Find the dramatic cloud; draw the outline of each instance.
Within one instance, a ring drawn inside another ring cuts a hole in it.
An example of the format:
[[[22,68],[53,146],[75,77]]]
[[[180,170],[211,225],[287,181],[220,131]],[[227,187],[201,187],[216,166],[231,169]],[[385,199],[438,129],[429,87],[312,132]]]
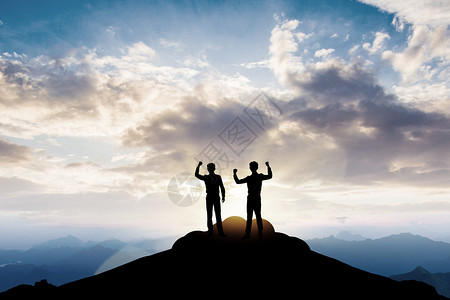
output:
[[[81,49],[58,59],[42,56],[35,58],[19,55],[4,55],[0,57],[0,89],[5,92],[0,95],[1,114],[0,134],[30,141],[45,140],[40,150],[0,140],[0,158],[3,165],[14,165],[18,168],[2,172],[4,176],[13,175],[27,181],[38,182],[52,193],[90,193],[114,191],[122,191],[139,199],[157,191],[165,191],[169,179],[183,170],[190,170],[194,162],[194,157],[234,119],[245,107],[239,100],[251,101],[250,95],[257,90],[249,86],[246,78],[241,75],[230,76],[214,73],[205,73],[200,76],[195,68],[204,66],[178,67],[156,66],[152,63],[156,52],[144,43],[139,42],[123,48],[123,53],[118,56],[99,55],[95,50]],[[64,156],[60,153],[68,144],[74,149]],[[19,168],[19,162],[32,171],[28,173]],[[71,155],[79,150],[84,151],[86,155]],[[192,85],[191,80],[195,77],[196,84]],[[48,138],[42,138],[43,132]]]
[[[32,59],[25,57],[10,58],[6,56],[0,57],[0,69],[2,73],[0,80],[0,88],[2,92],[0,99],[2,122],[0,129],[5,134],[21,137],[39,135],[44,129],[47,134],[56,135],[87,136],[118,136],[122,131],[150,114],[157,114],[169,98],[177,97],[177,88],[183,87],[188,79],[197,74],[194,69],[165,67],[155,67],[151,61],[155,51],[140,41],[128,47],[126,54],[120,57],[99,56],[93,51],[81,51],[70,56],[62,58],[39,57]]]
[[[449,91],[448,86],[450,76],[448,71],[450,66],[450,33],[448,25],[450,21],[450,5],[449,1],[419,0],[398,1],[378,0],[362,0],[362,2],[378,7],[382,10],[395,14],[392,23],[397,31],[403,31],[406,23],[411,24],[411,32],[408,38],[407,46],[403,49],[394,51],[390,50],[383,52],[382,57],[392,63],[392,67],[399,72],[402,80],[398,96],[405,100],[423,103],[428,99],[432,99],[438,109],[445,109]],[[441,84],[447,87],[435,88]],[[445,93],[439,92],[445,88]],[[418,93],[422,96],[417,97]]]
[[[322,143],[323,149],[330,149],[322,155],[346,161],[343,172],[344,180],[356,180],[362,182],[402,182],[408,184],[416,184],[421,181],[442,186],[448,184],[448,175],[450,171],[448,150],[450,146],[450,120],[446,114],[427,112],[403,104],[395,95],[387,93],[377,82],[373,74],[360,61],[348,62],[338,59],[333,59],[322,62],[308,63],[304,67],[292,53],[298,48],[292,34],[284,32],[283,38],[271,39],[272,43],[292,46],[284,48],[272,44],[271,49],[281,49],[271,55],[284,58],[277,60],[279,64],[273,67],[281,82],[296,89],[301,96],[297,102],[304,104],[298,107],[293,100],[289,109],[291,121],[295,121],[305,136],[315,134],[316,143]],[[371,51],[379,51],[382,40],[388,37],[380,32],[372,45],[366,46]],[[308,145],[303,144],[300,137],[296,139],[300,142],[299,148],[307,152]],[[296,26],[284,27],[284,31],[294,31]],[[282,24],[296,24],[291,21]],[[294,65],[302,65],[295,70]],[[272,34],[280,34],[276,31]]]

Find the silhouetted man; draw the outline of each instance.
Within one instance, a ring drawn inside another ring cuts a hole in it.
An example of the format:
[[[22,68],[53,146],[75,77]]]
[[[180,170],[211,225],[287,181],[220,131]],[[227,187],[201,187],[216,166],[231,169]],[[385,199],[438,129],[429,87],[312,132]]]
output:
[[[199,161],[195,171],[195,177],[205,182],[206,190],[207,227],[208,225],[209,236],[212,236],[213,232],[213,226],[212,219],[213,207],[215,212],[217,227],[219,235],[224,237],[226,236],[223,231],[221,216],[221,206],[220,201],[219,188],[222,195],[222,202],[226,201],[225,200],[225,189],[222,180],[221,176],[214,173],[215,169],[215,163],[208,163],[207,168],[209,174],[205,175],[199,175],[199,169],[203,162]]]
[[[267,167],[268,173],[267,175],[259,173],[257,173],[258,165],[257,161],[253,161],[249,163],[249,167],[252,173],[252,174],[240,180],[237,176],[237,169],[233,170],[234,175],[234,179],[237,184],[247,183],[248,190],[247,203],[247,221],[245,234],[243,239],[247,239],[250,238],[252,223],[253,211],[255,212],[258,228],[259,239],[262,239],[262,233],[263,227],[261,215],[261,189],[263,180],[267,180],[272,178],[272,171],[268,161],[265,163]]]

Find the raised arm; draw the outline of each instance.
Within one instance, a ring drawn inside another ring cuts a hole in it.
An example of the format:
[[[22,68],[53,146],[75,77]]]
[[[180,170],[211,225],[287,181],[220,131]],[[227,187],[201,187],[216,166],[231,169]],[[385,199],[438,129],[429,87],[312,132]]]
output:
[[[234,175],[233,176],[234,180],[236,184],[242,184],[247,182],[247,177],[243,179],[239,179],[237,176],[237,169],[234,169],[233,172]]]
[[[266,175],[263,174],[263,178],[261,179],[266,180],[267,180],[272,178],[272,171],[268,161],[264,164],[266,164],[268,172],[268,174]]]
[[[195,170],[195,174],[194,174],[196,178],[201,179],[199,180],[204,180],[204,176],[199,174],[199,169],[202,164],[202,163],[200,160]]]

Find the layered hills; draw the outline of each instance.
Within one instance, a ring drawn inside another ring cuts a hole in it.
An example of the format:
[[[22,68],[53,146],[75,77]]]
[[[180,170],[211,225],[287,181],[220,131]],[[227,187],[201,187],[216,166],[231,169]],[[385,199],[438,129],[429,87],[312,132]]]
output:
[[[0,294],[3,298],[24,297],[69,298],[143,297],[160,296],[171,298],[178,297],[213,298],[276,297],[315,299],[341,298],[350,299],[443,299],[434,288],[424,283],[415,281],[404,281],[398,282],[389,278],[366,272],[310,250],[309,246],[303,240],[277,232],[269,222],[264,220],[264,229],[263,240],[258,240],[255,223],[250,240],[241,240],[245,227],[245,220],[239,217],[231,217],[222,222],[227,237],[208,236],[207,232],[194,231],[177,240],[171,249],[141,258],[106,272],[56,287],[42,282],[33,286],[19,286]]]

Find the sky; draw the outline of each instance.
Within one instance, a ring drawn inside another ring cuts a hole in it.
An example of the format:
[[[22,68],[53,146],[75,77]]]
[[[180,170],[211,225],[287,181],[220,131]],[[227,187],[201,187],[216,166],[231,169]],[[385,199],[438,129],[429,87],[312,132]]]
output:
[[[215,162],[226,188],[226,200],[222,207],[222,217],[237,216],[245,217],[246,187],[233,183],[232,170],[236,167],[241,178],[249,174],[248,162],[259,161],[259,172],[266,173],[265,161],[270,161],[274,176],[262,186],[262,215],[279,231],[305,239],[326,236],[345,230],[371,238],[402,232],[411,232],[450,243],[450,2],[436,0],[192,1],[4,1],[0,2],[0,248],[26,247],[44,240],[72,234],[84,240],[151,238],[182,235],[194,230],[206,230],[205,192],[201,182],[192,177],[198,161]]]

